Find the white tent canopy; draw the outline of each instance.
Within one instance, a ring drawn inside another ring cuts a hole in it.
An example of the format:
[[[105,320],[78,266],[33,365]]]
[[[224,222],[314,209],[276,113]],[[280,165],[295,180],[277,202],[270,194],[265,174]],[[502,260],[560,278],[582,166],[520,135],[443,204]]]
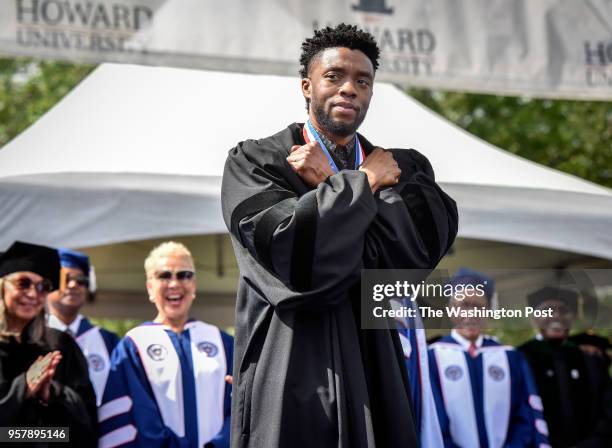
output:
[[[43,117],[0,151],[0,250],[17,238],[56,246],[85,247],[148,238],[226,232],[220,209],[220,186],[226,152],[241,140],[271,135],[293,121],[304,121],[306,116],[298,78],[224,73],[153,67],[106,64],[97,69]],[[376,84],[370,111],[360,131],[372,142],[383,147],[415,147],[429,158],[444,189],[457,200],[460,212],[459,236],[539,246],[612,259],[612,193],[605,188],[516,157],[485,143],[437,116],[391,85]]]

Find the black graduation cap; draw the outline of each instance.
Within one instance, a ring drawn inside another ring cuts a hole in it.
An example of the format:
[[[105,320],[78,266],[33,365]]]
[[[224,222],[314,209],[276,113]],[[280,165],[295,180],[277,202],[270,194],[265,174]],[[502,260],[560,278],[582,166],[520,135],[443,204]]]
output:
[[[59,284],[60,262],[57,250],[44,246],[17,241],[7,249],[8,250],[0,255],[0,278],[15,272],[27,271],[35,273],[51,281],[53,285],[54,289],[59,289]]]
[[[572,311],[575,315],[577,313],[578,305],[578,294],[573,291],[556,287],[546,286],[532,293],[527,296],[529,306],[536,308],[545,301],[552,300],[558,300],[565,303]]]

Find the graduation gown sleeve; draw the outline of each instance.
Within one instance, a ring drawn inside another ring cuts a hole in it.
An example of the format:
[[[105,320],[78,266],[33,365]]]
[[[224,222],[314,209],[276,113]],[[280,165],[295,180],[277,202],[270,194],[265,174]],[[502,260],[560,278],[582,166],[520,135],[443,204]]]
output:
[[[224,407],[224,422],[221,431],[209,442],[205,446],[205,448],[228,448],[230,442],[231,418],[231,394],[232,386],[227,382],[225,386]],[[227,369],[227,375],[233,375],[233,338],[225,332],[221,332],[221,335],[226,355]]]
[[[15,419],[29,403],[26,399],[26,385],[25,372],[11,380],[4,377],[0,369],[0,426],[10,426],[14,424]],[[33,400],[29,405],[34,405]]]
[[[422,155],[413,149],[390,149],[402,172],[398,184],[382,190],[375,195],[377,213],[366,234],[364,260],[364,267],[383,269],[418,269],[429,270],[434,268],[450,248],[456,236],[458,224],[458,215],[455,202],[436,184],[434,172],[429,161]],[[367,147],[372,146],[366,142]]]
[[[543,414],[543,408],[540,396],[539,397],[531,371],[524,356],[519,351],[514,351],[509,354],[515,367],[512,390],[514,409],[510,417],[506,442],[504,446],[508,448],[533,447],[537,448],[548,445],[548,433]]]

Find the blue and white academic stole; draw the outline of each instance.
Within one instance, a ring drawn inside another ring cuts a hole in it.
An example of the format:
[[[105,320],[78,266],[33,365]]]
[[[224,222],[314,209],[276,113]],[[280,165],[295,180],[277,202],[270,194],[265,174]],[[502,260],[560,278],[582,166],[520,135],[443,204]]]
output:
[[[326,146],[320,137],[317,131],[309,119],[304,125],[303,130],[303,135],[306,142],[307,143],[314,141],[318,142],[321,148],[326,156],[331,167],[334,172],[338,174],[339,170]],[[363,162],[365,158],[365,154],[361,144],[357,135],[355,135],[356,145],[355,169],[356,171]]]
[[[75,339],[88,363],[89,377],[95,391],[97,406],[100,406],[106,383],[109,375],[110,367],[110,357],[105,343],[100,331],[99,327],[95,326],[84,332]]]
[[[402,328],[398,333],[404,356],[410,363],[414,363],[417,367],[419,377],[417,383],[420,400],[420,442],[420,447],[433,448],[444,448],[444,442],[431,386],[426,337],[425,331],[416,302],[406,298],[399,302],[395,300],[390,301],[392,308],[403,306],[412,308],[415,313],[415,318],[396,318]]]
[[[510,417],[511,399],[511,381],[507,350],[512,349],[506,346],[491,346],[479,348],[483,358],[484,394],[485,422],[487,430],[489,447],[493,448],[498,447],[502,447],[506,439]]]
[[[470,447],[476,447],[480,446],[478,427],[476,419],[476,406],[483,406],[489,448],[501,448],[507,435],[511,403],[510,378],[510,371],[506,352],[509,348],[504,346],[480,347],[479,352],[483,356],[476,361],[483,363],[483,380],[484,403],[474,403],[469,370],[466,358],[466,351],[458,344],[442,342],[436,342],[431,347],[434,351],[442,392],[444,403],[450,422],[450,430],[453,440],[461,446]]]
[[[197,321],[186,323],[184,331],[190,331],[191,352],[193,364],[196,393],[195,401],[198,414],[198,446],[202,446],[216,435],[222,428],[224,420],[225,375],[227,371],[225,352],[220,332],[216,326]],[[165,425],[181,438],[185,436],[183,387],[182,382],[181,365],[173,344],[163,325],[142,325],[129,331],[126,336],[132,340],[137,348],[146,374]]]

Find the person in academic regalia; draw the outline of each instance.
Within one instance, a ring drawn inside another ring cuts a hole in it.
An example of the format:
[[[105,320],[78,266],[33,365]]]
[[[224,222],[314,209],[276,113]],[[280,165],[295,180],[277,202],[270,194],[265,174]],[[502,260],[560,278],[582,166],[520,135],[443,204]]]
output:
[[[87,300],[87,296],[93,291],[92,279],[89,274],[93,272],[87,255],[69,249],[59,248],[58,250],[61,265],[60,290],[51,292],[48,296],[49,313],[47,323],[49,327],[65,332],[75,338],[88,362],[90,379],[96,392],[97,404],[100,405],[110,366],[110,354],[120,340],[116,334],[97,326],[92,325],[90,321],[79,312]]]
[[[224,378],[232,372],[233,338],[213,325],[189,318],[189,311],[196,294],[195,266],[191,253],[183,244],[168,241],[156,247],[145,261],[146,283],[150,301],[155,304],[158,313],[154,321],[145,323],[129,331],[116,347],[111,358],[111,367],[102,403],[98,411],[101,428],[100,448],[123,447],[169,448],[188,447],[229,447],[231,388]]]
[[[578,444],[593,435],[601,421],[606,418],[606,410],[610,403],[608,394],[609,379],[604,359],[582,351],[578,346],[567,339],[578,307],[577,303],[578,295],[573,291],[550,286],[546,286],[528,296],[528,304],[537,309],[552,312],[551,316],[534,319],[534,324],[538,330],[537,336],[518,348],[527,358],[534,373],[537,385],[543,400],[545,417],[549,426],[551,444],[555,447],[570,447]]]
[[[446,441],[447,437],[443,432],[439,414],[432,389],[427,348],[426,332],[419,314],[417,302],[406,298],[401,301],[402,306],[413,309],[416,317],[397,318],[398,326],[398,331],[410,382],[414,413],[421,448],[441,448],[449,445]]]
[[[592,331],[569,335],[568,341],[577,345],[585,354],[585,359],[589,376],[589,382],[591,386],[592,396],[597,397],[594,408],[602,410],[597,413],[600,417],[593,417],[597,420],[592,431],[587,438],[580,442],[579,448],[589,448],[608,447],[612,446],[612,379],[609,374],[610,360],[609,351],[612,347],[608,338],[596,334]]]
[[[356,131],[367,113],[380,51],[371,35],[352,26],[342,24],[318,30],[302,44],[301,88],[307,104],[308,120],[305,124],[294,123],[271,137],[239,143],[227,156],[222,186],[222,205],[225,222],[230,231],[240,271],[236,313],[236,348],[232,410],[232,447],[416,447],[418,443],[406,371],[396,329],[364,330],[360,328],[360,272],[369,268],[417,268],[431,271],[448,251],[455,238],[458,218],[455,202],[438,187],[429,161],[414,149],[377,149]]]
[[[45,300],[48,292],[59,287],[60,264],[57,251],[48,247],[19,242],[15,242],[0,258],[0,426],[21,427],[69,427],[69,443],[62,443],[63,446],[84,447],[95,447],[97,443],[97,429],[96,406],[94,391],[88,377],[87,364],[78,346],[71,336],[45,326]]]
[[[543,418],[541,401],[528,365],[522,354],[511,347],[505,346],[483,333],[485,326],[485,318],[477,317],[458,317],[450,317],[455,326],[451,333],[431,345],[429,352],[430,369],[434,394],[440,415],[446,446],[468,448],[543,448],[548,446],[546,423]],[[461,311],[483,310],[487,308],[494,293],[494,281],[481,273],[462,267],[448,283],[454,287],[455,295],[448,305]]]

